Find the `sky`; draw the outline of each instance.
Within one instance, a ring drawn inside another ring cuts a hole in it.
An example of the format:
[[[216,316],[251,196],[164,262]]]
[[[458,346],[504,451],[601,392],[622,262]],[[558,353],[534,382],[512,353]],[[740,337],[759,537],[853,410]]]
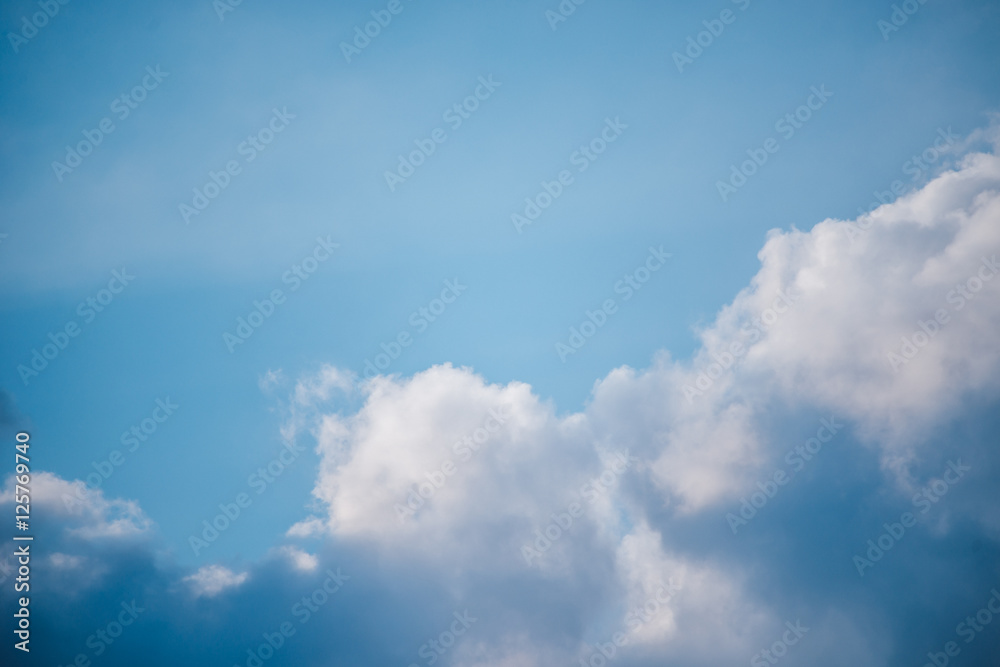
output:
[[[1000,5],[980,0],[883,2],[462,2],[264,3],[257,0],[119,4],[11,0],[0,9],[0,440],[7,449],[0,502],[14,514],[17,433],[29,435],[32,514],[31,653],[16,650],[5,627],[4,660],[16,664],[441,665],[461,667],[704,665],[992,665],[1000,651],[1000,596],[997,429],[1000,215]],[[0,607],[8,620],[18,607],[12,539],[0,560]],[[120,639],[97,635],[122,616]]]

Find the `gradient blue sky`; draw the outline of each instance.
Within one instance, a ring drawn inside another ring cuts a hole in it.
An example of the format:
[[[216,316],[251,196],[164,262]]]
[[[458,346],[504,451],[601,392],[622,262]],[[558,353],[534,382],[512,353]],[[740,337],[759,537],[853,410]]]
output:
[[[897,178],[914,190],[957,163],[958,150],[913,181],[902,166],[949,128],[965,141],[1000,107],[1000,4],[979,0],[929,1],[886,41],[876,24],[893,12],[889,2],[729,3],[586,2],[553,31],[544,15],[558,2],[402,2],[403,11],[348,64],[339,49],[384,3],[244,2],[220,19],[209,0],[195,2],[69,3],[15,53],[7,38],[0,49],[2,173],[0,180],[0,379],[12,427],[31,431],[35,466],[67,480],[82,479],[166,396],[181,406],[102,486],[107,497],[134,499],[156,525],[159,555],[183,570],[220,562],[250,565],[265,557],[290,526],[316,510],[312,493],[321,459],[314,442],[233,528],[197,557],[186,539],[216,507],[247,488],[247,475],[277,456],[292,413],[290,387],[325,364],[356,373],[401,331],[412,332],[409,315],[439,294],[447,278],[469,287],[387,370],[407,377],[443,363],[470,367],[488,383],[524,382],[561,417],[586,409],[595,383],[623,365],[646,369],[660,350],[687,361],[705,344],[698,335],[758,272],[769,229],[808,231],[825,219],[852,220]],[[606,118],[619,118],[628,128],[533,225],[517,234],[510,216],[569,164],[572,153],[599,134]],[[649,246],[663,247],[673,258],[576,354],[561,362],[554,348],[647,257]],[[775,132],[774,122],[797,107],[821,84],[834,95],[727,203],[720,200],[715,184]],[[37,377],[24,384],[17,370],[96,293],[124,266],[136,279]],[[113,99],[140,83],[149,65],[170,75],[61,183],[50,166],[106,116]],[[442,112],[472,93],[487,75],[502,85],[393,193],[383,174],[444,122]],[[230,354],[221,336],[276,287],[289,297],[250,339]],[[243,170],[207,209],[185,225],[177,208],[232,158]],[[737,19],[681,74],[671,56],[726,7]],[[340,247],[299,290],[289,293],[281,275],[312,252],[319,235]],[[295,118],[252,163],[241,159],[237,146],[268,123],[275,107]],[[824,410],[787,416],[787,440],[802,441]],[[4,3],[0,17],[5,35],[38,6],[21,1]],[[982,425],[995,394],[975,394]],[[279,370],[284,380],[262,390],[260,379]],[[942,433],[953,433],[958,422],[943,420]],[[357,399],[337,410],[358,411]]]

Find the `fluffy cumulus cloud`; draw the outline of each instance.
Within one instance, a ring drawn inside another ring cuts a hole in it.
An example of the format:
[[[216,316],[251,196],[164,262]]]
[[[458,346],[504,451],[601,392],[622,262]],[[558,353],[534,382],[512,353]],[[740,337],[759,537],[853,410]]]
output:
[[[472,369],[443,364],[415,374],[362,381],[329,365],[297,382],[288,399],[287,439],[315,439],[319,460],[312,511],[290,522],[284,541],[260,562],[241,567],[214,563],[192,573],[166,564],[159,547],[146,539],[151,523],[134,503],[79,492],[83,484],[40,473],[35,479],[36,500],[64,526],[47,566],[79,591],[101,586],[78,575],[91,562],[134,563],[120,596],[160,600],[153,628],[190,632],[192,653],[205,643],[223,664],[249,664],[261,639],[287,619],[298,632],[284,641],[273,664],[450,664],[465,667],[766,664],[857,665],[917,664],[953,638],[951,629],[985,603],[998,579],[996,422],[1000,311],[1000,161],[993,150],[967,153],[925,186],[856,220],[824,220],[807,231],[773,231],[759,253],[760,271],[699,335],[702,345],[692,360],[678,360],[661,351],[647,369],[618,368],[598,381],[584,410],[564,415],[525,383],[492,384]],[[982,664],[1000,648],[995,626],[962,650],[969,664]],[[260,380],[268,393],[284,384],[277,371]],[[98,558],[95,542],[129,545]],[[242,628],[219,644],[222,628]],[[903,526],[905,511],[918,519]]]
[[[1000,317],[997,253],[1000,249],[1000,160],[993,154],[968,155],[956,171],[945,173],[921,189],[856,221],[825,220],[810,231],[773,232],[759,255],[762,266],[749,287],[721,311],[715,323],[700,334],[704,345],[692,364],[674,363],[665,356],[643,373],[619,368],[598,385],[592,406],[604,434],[629,432],[648,452],[663,490],[687,509],[697,509],[739,491],[744,474],[766,457],[762,419],[776,406],[809,407],[850,422],[860,437],[877,449],[885,464],[905,475],[906,467],[927,444],[926,429],[959,413],[968,394],[996,395],[998,355],[995,333]]]
[[[522,382],[502,387],[488,384],[469,370],[443,366],[432,368],[409,379],[377,378],[365,387],[366,403],[357,413],[346,417],[333,414],[320,417],[317,434],[322,461],[315,495],[330,507],[329,524],[335,534],[390,545],[404,539],[409,546],[437,561],[451,553],[451,561],[492,567],[498,539],[513,546],[521,528],[546,516],[546,503],[555,509],[566,486],[583,477],[587,461],[596,459],[583,418],[556,418],[553,406],[543,402]],[[492,535],[489,541],[462,539],[461,534]]]

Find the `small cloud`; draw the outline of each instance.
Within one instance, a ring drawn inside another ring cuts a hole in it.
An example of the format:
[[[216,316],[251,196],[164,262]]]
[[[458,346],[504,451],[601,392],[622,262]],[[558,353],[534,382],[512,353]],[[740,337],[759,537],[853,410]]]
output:
[[[98,521],[90,525],[68,530],[69,534],[78,536],[87,539],[114,538],[127,537],[144,533],[151,527],[152,523],[144,514],[136,501],[113,499],[100,508],[101,514]]]
[[[286,533],[286,536],[297,538],[306,538],[318,535],[322,535],[326,530],[326,526],[323,520],[315,517],[311,517],[293,525]]]
[[[299,405],[307,407],[329,400],[332,390],[340,390],[348,395],[354,388],[354,376],[351,372],[342,370],[328,364],[322,366],[319,372],[298,382],[295,391],[295,402]]]
[[[270,369],[258,379],[258,386],[262,392],[267,393],[277,386],[283,383],[285,379],[283,372],[280,368],[276,371]]]
[[[279,553],[286,557],[296,570],[303,572],[312,572],[317,569],[319,562],[317,557],[293,546],[286,546],[278,549]]]
[[[70,555],[56,552],[49,556],[49,561],[52,566],[58,569],[76,569],[80,567],[82,560],[80,557]]]
[[[195,574],[185,577],[183,581],[190,583],[197,597],[212,597],[227,589],[240,586],[248,577],[248,573],[244,572],[238,574],[223,566],[217,565],[208,565],[199,569]]]

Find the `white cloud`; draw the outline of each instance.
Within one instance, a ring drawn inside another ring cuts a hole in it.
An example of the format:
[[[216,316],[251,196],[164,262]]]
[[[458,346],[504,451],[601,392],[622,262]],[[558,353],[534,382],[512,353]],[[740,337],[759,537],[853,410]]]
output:
[[[316,430],[322,462],[314,495],[329,507],[331,529],[335,534],[388,544],[404,539],[411,550],[438,558],[443,550],[483,556],[480,565],[496,561],[498,533],[492,532],[492,543],[463,537],[497,530],[511,542],[504,547],[516,554],[522,531],[564,502],[565,489],[582,480],[586,462],[579,457],[597,459],[589,450],[585,422],[580,416],[556,419],[551,406],[544,404],[522,383],[490,386],[469,370],[446,365],[434,367],[407,380],[377,378],[365,386],[368,400],[357,414],[347,417],[334,414],[323,415]],[[410,498],[420,504],[413,516],[402,518],[400,512]],[[422,483],[429,499],[417,496]],[[445,468],[445,462],[450,460],[455,468]]]
[[[52,473],[38,471],[32,475],[31,486],[31,498],[34,508],[43,510],[44,515],[64,518],[67,533],[90,540],[146,535],[153,524],[134,500],[107,499],[100,489],[89,490],[82,481],[67,481]],[[15,482],[13,475],[7,480],[0,503],[13,503]]]
[[[292,566],[296,571],[303,572],[312,572],[316,570],[320,562],[317,557],[293,546],[284,546],[277,550]]]
[[[286,536],[296,538],[306,538],[324,534],[327,530],[325,522],[321,519],[314,517],[310,517],[295,524],[286,531]]]
[[[48,560],[55,568],[59,569],[74,570],[79,568],[84,560],[80,557],[57,552],[50,555]]]
[[[275,370],[270,369],[258,378],[258,386],[261,391],[265,393],[270,393],[273,389],[282,384],[285,380],[284,374],[281,369]]]
[[[354,376],[348,371],[344,371],[329,365],[324,365],[315,375],[299,381],[296,386],[294,398],[297,405],[307,407],[328,400],[334,391],[350,392],[354,385]]]
[[[182,579],[190,585],[196,597],[213,597],[225,590],[238,587],[248,579],[248,572],[236,573],[222,565],[206,565],[193,574]]]

